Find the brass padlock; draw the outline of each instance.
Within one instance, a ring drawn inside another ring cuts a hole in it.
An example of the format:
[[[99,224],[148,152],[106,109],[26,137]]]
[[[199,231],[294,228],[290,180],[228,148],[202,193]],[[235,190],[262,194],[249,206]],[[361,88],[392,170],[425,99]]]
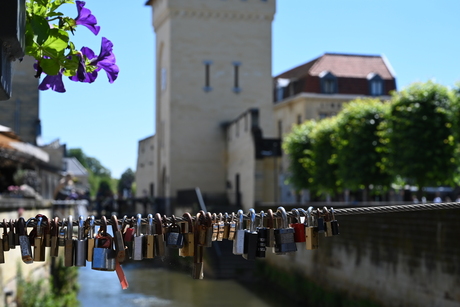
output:
[[[223,241],[225,228],[225,224],[223,218],[223,214],[221,213],[219,213],[218,218],[218,230],[217,241]]]
[[[317,226],[314,225],[312,217],[312,213],[313,207],[309,207],[307,211],[306,212],[306,221],[307,225],[305,233],[306,239],[306,248],[307,250],[311,250],[318,249],[319,245],[319,237],[318,230]]]
[[[183,215],[188,225],[187,230],[188,230],[184,235],[184,243],[183,247],[179,250],[179,256],[185,257],[189,257],[194,256],[195,245],[195,241],[194,239],[195,235],[194,230],[194,224],[191,215],[187,212],[183,214]]]
[[[145,241],[144,258],[151,259],[155,258],[155,240],[154,231],[153,226],[154,228],[153,221],[153,216],[152,214],[148,214],[147,219],[147,226],[146,230]]]

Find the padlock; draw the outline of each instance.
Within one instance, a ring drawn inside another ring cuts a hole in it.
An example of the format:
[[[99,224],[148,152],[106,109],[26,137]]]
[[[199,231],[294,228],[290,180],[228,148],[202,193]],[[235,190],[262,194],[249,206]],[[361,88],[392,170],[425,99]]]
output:
[[[17,230],[18,232],[19,244],[21,252],[22,261],[27,264],[33,263],[33,259],[30,241],[29,242],[29,238],[27,235],[27,225],[29,221],[34,220],[36,218],[32,218],[27,221],[27,224],[24,219],[25,218],[20,217],[17,222]]]
[[[218,214],[214,213],[212,215],[212,234],[211,241],[217,241],[218,234],[219,230],[219,225],[217,219],[217,215]]]
[[[294,208],[290,211],[293,213],[294,217],[293,216],[293,221],[290,226],[294,229],[295,233],[294,234],[294,239],[296,243],[303,242],[305,242],[305,226],[301,221],[300,214],[299,210]]]
[[[58,236],[59,238],[59,219],[60,218],[56,217],[50,222],[52,227],[51,228],[50,232],[51,236],[50,256],[53,257],[58,257],[59,251]]]
[[[15,246],[19,246],[20,245],[19,241],[19,237],[18,232],[19,234],[17,227],[18,227],[16,223],[16,230],[12,229],[12,231],[14,234],[14,244]],[[16,220],[18,219],[14,220],[14,222],[18,221]]]
[[[144,254],[144,258],[151,259],[155,258],[155,244],[153,226],[154,228],[153,221],[153,216],[152,214],[148,214],[147,219],[147,223],[145,239]]]
[[[330,210],[331,212],[331,225],[332,235],[338,235],[340,234],[339,230],[339,226],[338,222],[335,218],[335,214],[333,209],[332,206]]]
[[[245,232],[243,228],[243,212],[240,208],[237,213],[237,217],[238,219],[237,224],[237,228],[235,233],[235,237],[233,241],[233,254],[238,255],[242,255],[244,252],[244,246]]]
[[[265,258],[266,256],[266,244],[268,232],[268,228],[264,227],[264,219],[265,215],[264,211],[260,211],[260,222],[259,227],[257,227],[258,238],[257,239],[257,246],[256,257],[259,258]]]
[[[213,234],[212,225],[212,217],[210,213],[205,213],[202,209],[199,213],[199,222],[197,227],[195,228],[198,234],[198,239],[197,244],[201,246],[207,247],[211,247],[212,245],[212,232]]]
[[[249,211],[248,216],[249,219],[247,228],[244,233],[245,238],[244,239],[244,248],[243,257],[247,260],[253,261],[256,259],[258,238],[258,234],[256,230],[255,223],[255,216],[256,218],[255,210],[251,208]]]
[[[318,209],[316,211],[316,221],[318,229],[318,233],[324,233],[325,231],[325,223],[324,218],[318,207]]]
[[[116,252],[117,250],[117,259],[119,263],[121,263],[125,261],[126,257],[125,245],[123,240],[123,236],[121,232],[118,224],[118,220],[115,214],[111,216],[111,221],[113,236],[115,247]]]
[[[16,234],[15,231],[14,220],[12,219],[11,218],[9,222],[10,230],[8,234],[9,244],[9,248],[11,249],[15,249],[16,247],[16,237],[19,237],[17,225],[16,228]],[[18,225],[18,223],[15,224]]]
[[[0,241],[0,263],[5,263],[5,258],[3,246],[3,238],[1,238]]]
[[[231,220],[229,222],[229,231],[228,240],[233,240],[235,239],[236,227],[235,214],[232,212]]]
[[[272,209],[268,209],[267,217],[267,237],[266,246],[272,249],[272,252],[276,252],[274,251],[275,241],[275,237],[274,232],[275,228],[274,221],[274,215]]]
[[[88,217],[86,222],[88,231],[87,234],[87,255],[86,259],[88,262],[92,262],[93,258],[93,250],[95,246],[95,219],[94,215],[92,215]]]
[[[132,257],[132,245],[133,243],[135,230],[133,226],[133,221],[134,217],[133,217],[129,220],[128,220],[126,215],[123,217],[122,224],[123,239],[126,247],[126,258],[124,259],[131,259]]]
[[[176,222],[175,217],[173,214],[171,218],[172,219],[172,223],[169,228],[169,230],[166,234],[165,236],[166,242],[166,246],[170,248],[175,248],[179,249],[183,247],[184,243],[184,237],[179,226]]]
[[[74,249],[73,228],[73,217],[69,214],[67,221],[67,236],[65,240],[64,261],[64,266],[66,267],[70,267],[74,266],[75,262],[73,261],[75,260],[74,253]]]
[[[10,250],[9,243],[8,232],[7,228],[7,224],[6,219],[3,219],[3,232],[2,241],[3,249],[4,251],[8,251]]]
[[[205,218],[206,231],[205,234],[205,247],[212,247],[212,239],[214,231],[213,226],[212,217],[211,213],[207,212],[206,211]]]
[[[306,239],[306,248],[307,250],[311,250],[318,249],[319,245],[319,237],[317,225],[316,227],[313,222],[312,210],[313,212],[313,207],[309,207],[307,211],[306,212],[306,216],[307,216],[305,221],[307,225],[305,233]]]
[[[184,236],[184,243],[183,247],[179,249],[179,256],[185,257],[189,257],[194,256],[195,244],[194,235],[195,237],[194,228],[194,224],[191,215],[187,212],[183,214],[183,216],[188,225],[187,230],[187,232],[183,234]]]
[[[143,259],[143,253],[144,237],[141,231],[142,222],[142,218],[141,214],[137,214],[135,228],[135,233],[133,243],[133,252],[132,259],[138,261],[139,261]]]
[[[223,241],[225,228],[225,224],[223,218],[223,214],[221,213],[219,213],[218,218],[218,230],[217,241]]]
[[[165,256],[166,251],[165,250],[165,243],[163,230],[162,223],[162,218],[160,214],[156,212],[155,217],[155,236],[155,255],[161,257]]]
[[[296,244],[294,240],[294,228],[288,227],[287,216],[286,212],[284,207],[278,207],[277,214],[281,214],[281,228],[276,229],[274,230],[275,242],[275,253],[279,255],[291,252],[296,252],[297,248]]]
[[[65,218],[63,218],[63,220],[59,229],[58,238],[58,246],[65,246],[67,231],[66,224],[67,226],[67,219]]]
[[[325,227],[325,234],[324,232],[325,237],[330,237],[333,235],[332,230],[332,224],[331,226],[332,218],[331,214],[329,211],[326,207],[323,207],[323,212],[325,223],[324,221]]]
[[[86,266],[86,262],[88,253],[88,241],[86,236],[85,235],[85,223],[84,219],[82,215],[80,215],[78,220],[77,237],[74,248],[75,250],[75,266],[77,266],[81,267]]]
[[[203,279],[204,277],[204,266],[203,262],[204,246],[198,244],[199,238],[200,235],[198,231],[195,231],[194,246],[193,264],[192,271],[192,278],[197,279]],[[197,213],[194,227],[195,230],[199,229],[201,226],[202,221],[201,221],[204,216],[204,211],[201,211]]]
[[[43,221],[46,225],[43,229],[44,246],[47,247],[51,247],[51,224],[49,219],[44,215],[42,215]]]
[[[228,241],[229,237],[230,227],[229,220],[229,216],[227,212],[225,212],[224,215],[224,224],[223,235],[223,239],[227,239]]]
[[[36,217],[37,221],[37,225],[35,228],[34,249],[34,262],[41,262],[45,261],[45,249],[43,219],[44,218],[40,215]]]
[[[93,254],[92,269],[102,271],[116,271],[116,262],[117,252],[113,248],[113,238],[107,232],[107,221],[104,215],[101,219],[101,225],[95,239],[95,246],[93,250]]]

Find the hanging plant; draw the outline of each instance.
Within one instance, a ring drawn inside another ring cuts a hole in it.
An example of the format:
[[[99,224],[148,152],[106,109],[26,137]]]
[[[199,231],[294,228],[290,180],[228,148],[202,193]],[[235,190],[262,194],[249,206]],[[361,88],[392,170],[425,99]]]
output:
[[[37,60],[35,66],[37,79],[44,73],[45,76],[37,87],[41,90],[51,90],[62,93],[66,91],[64,86],[63,77],[67,77],[70,81],[89,83],[95,82],[99,71],[104,70],[108,77],[109,82],[113,83],[117,78],[119,71],[113,51],[113,44],[109,39],[102,37],[99,56],[95,54],[93,50],[88,47],[82,47],[79,51],[70,39],[78,25],[87,27],[94,35],[98,35],[100,28],[97,24],[97,19],[85,5],[85,1],[59,0],[26,0],[26,9],[25,54],[32,56]],[[62,4],[76,4],[76,18],[65,16],[59,10]]]

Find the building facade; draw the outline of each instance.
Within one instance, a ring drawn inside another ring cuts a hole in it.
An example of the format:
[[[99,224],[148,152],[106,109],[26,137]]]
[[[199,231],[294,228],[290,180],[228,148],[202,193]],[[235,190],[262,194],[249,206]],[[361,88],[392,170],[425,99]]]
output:
[[[391,91],[396,89],[394,74],[386,59],[380,56],[337,54],[326,54],[275,77],[271,76],[272,42],[271,26],[276,8],[276,0],[233,0],[219,1],[197,0],[151,0],[146,3],[153,8],[153,25],[156,35],[156,135],[139,141],[138,165],[136,180],[139,193],[174,201],[179,191],[199,188],[204,193],[224,196],[229,203],[249,208],[258,202],[297,202],[290,187],[284,184],[287,174],[288,158],[281,155],[281,138],[296,125],[308,119],[319,119],[337,114],[344,103],[358,97],[371,96],[386,98]],[[145,146],[154,148],[151,153]]]

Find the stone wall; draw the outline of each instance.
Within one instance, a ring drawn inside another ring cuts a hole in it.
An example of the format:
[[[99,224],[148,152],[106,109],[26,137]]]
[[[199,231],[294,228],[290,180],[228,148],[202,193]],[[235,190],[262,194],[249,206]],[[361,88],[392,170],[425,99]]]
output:
[[[341,235],[327,238],[321,236],[319,249],[314,251],[306,250],[303,244],[298,243],[298,252],[283,256],[266,253],[271,264],[293,272],[303,272],[308,279],[328,289],[343,291],[354,297],[368,298],[385,306],[460,306],[460,246],[458,242],[458,221],[460,217],[460,210],[441,210],[439,211],[429,211],[341,216],[337,216],[340,226]]]

